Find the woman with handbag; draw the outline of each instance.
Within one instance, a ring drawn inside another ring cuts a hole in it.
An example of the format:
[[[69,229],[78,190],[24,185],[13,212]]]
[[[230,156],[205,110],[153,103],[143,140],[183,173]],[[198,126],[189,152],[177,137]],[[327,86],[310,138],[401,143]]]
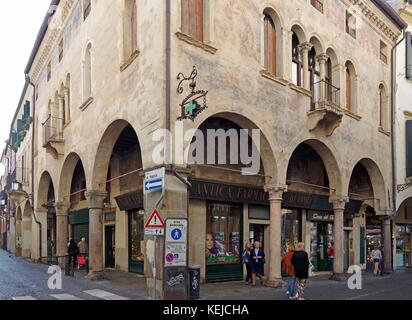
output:
[[[251,252],[251,243],[249,242],[247,242],[243,251],[242,255],[243,263],[244,263],[246,267],[247,273],[245,284],[245,285],[249,285],[252,279],[251,266],[251,262],[252,262],[250,258]]]
[[[371,260],[373,261],[374,265],[374,276],[378,276],[379,274],[380,264],[382,260],[382,253],[378,246],[376,244],[374,248],[374,249],[371,253]]]
[[[308,278],[309,270],[309,259],[308,255],[304,250],[304,243],[298,243],[296,247],[296,251],[293,255],[291,263],[294,267],[296,276],[298,280],[298,287],[297,300],[305,300],[304,296],[304,292],[306,287],[306,282]]]

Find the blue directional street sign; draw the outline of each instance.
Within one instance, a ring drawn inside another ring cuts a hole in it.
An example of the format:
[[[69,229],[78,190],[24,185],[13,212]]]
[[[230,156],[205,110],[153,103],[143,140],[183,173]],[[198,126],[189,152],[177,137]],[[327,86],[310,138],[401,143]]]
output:
[[[145,194],[157,191],[161,191],[164,187],[165,177],[165,168],[161,168],[161,169],[154,170],[146,173],[144,183],[144,192]]]
[[[153,180],[145,181],[145,191],[148,192],[152,191],[161,190],[163,187],[163,179],[155,179],[157,180]]]

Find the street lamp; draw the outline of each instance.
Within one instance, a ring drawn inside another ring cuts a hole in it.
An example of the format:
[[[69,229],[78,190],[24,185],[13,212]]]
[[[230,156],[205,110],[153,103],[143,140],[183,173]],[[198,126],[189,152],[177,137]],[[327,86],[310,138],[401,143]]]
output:
[[[20,191],[21,189],[21,184],[17,181],[13,181],[12,184],[12,190],[15,191]]]

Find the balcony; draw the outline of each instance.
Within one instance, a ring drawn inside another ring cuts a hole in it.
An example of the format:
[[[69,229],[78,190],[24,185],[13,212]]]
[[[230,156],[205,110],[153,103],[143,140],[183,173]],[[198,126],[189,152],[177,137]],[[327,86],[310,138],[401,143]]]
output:
[[[342,121],[343,115],[343,111],[340,106],[340,89],[323,80],[314,84],[312,88],[312,93],[313,95],[311,105],[311,109],[308,114],[309,122],[309,131],[322,131],[327,136],[331,136],[333,133],[339,126]]]
[[[47,152],[51,154],[55,159],[64,154],[64,150],[63,127],[63,119],[55,117],[50,116],[42,125],[43,129],[43,147],[47,149]]]

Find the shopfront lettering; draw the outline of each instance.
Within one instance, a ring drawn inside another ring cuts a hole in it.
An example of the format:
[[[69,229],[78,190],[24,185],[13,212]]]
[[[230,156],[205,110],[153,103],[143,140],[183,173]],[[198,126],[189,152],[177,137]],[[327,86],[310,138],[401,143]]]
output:
[[[192,182],[192,188],[189,196],[193,199],[205,200],[224,201],[243,203],[269,205],[268,197],[267,193],[262,189],[247,187],[231,185],[227,185],[208,182],[204,181],[194,180],[190,182]]]

